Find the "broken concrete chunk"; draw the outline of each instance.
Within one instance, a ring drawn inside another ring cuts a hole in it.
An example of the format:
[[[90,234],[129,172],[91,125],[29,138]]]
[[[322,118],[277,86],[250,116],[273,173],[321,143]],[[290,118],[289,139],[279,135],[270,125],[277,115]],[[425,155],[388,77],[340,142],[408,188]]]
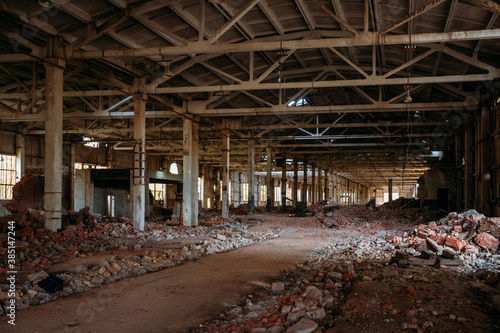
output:
[[[322,308],[318,308],[318,309],[310,311],[309,313],[310,317],[314,320],[320,320],[326,317],[326,314],[324,309]]]
[[[457,255],[457,253],[451,250],[447,249],[445,249],[444,251],[443,249],[442,257],[448,259],[455,259]]]
[[[305,291],[302,295],[302,297],[310,300],[314,300],[318,302],[319,303],[321,303],[322,297],[322,293],[317,287],[313,286],[308,286]]]
[[[28,279],[31,281],[42,280],[50,276],[49,275],[47,272],[43,271],[40,271],[42,272],[39,272],[28,275]]]
[[[78,265],[74,267],[73,272],[77,274],[80,274],[86,271],[87,271],[87,267],[82,265]]]
[[[442,247],[435,241],[428,237],[426,239],[426,243],[427,243],[430,249],[438,253],[439,255],[442,251]]]
[[[285,285],[284,282],[276,282],[272,283],[272,290],[275,291],[283,291],[285,289]]]
[[[289,328],[286,332],[287,333],[310,333],[314,331],[318,328],[318,324],[311,320],[307,318],[303,318],[297,323]]]

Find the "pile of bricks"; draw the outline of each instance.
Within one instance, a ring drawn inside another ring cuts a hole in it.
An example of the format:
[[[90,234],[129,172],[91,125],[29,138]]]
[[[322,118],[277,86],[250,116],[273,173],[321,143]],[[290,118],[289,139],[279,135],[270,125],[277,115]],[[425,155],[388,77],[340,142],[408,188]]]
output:
[[[495,253],[499,250],[500,222],[500,218],[496,217],[487,218],[483,215],[478,213],[474,210],[469,210],[462,213],[450,213],[447,217],[440,220],[431,222],[426,225],[420,225],[416,228],[413,241],[417,243],[427,242],[429,250],[439,253],[446,249],[455,251],[457,255],[461,254],[467,259],[471,258],[474,259],[481,252]]]

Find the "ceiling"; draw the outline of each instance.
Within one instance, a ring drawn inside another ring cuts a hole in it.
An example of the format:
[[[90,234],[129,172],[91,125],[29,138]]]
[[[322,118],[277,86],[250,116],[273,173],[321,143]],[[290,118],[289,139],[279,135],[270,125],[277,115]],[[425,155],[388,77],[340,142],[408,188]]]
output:
[[[81,142],[84,134],[115,149],[130,150],[133,142],[133,94],[139,91],[147,95],[147,154],[173,160],[182,158],[182,122],[185,117],[200,123],[200,164],[219,166],[221,158],[221,128],[230,128],[232,169],[246,169],[248,140],[254,140],[258,156],[257,168],[264,167],[266,146],[289,158],[297,158],[338,173],[369,187],[380,187],[393,177],[397,183],[414,184],[423,171],[439,159],[437,151],[444,151],[491,90],[497,87],[500,74],[500,5],[498,1],[392,0],[261,0],[157,1],[97,0],[2,1],[0,5],[0,113],[2,127],[15,125],[19,133],[44,135],[44,112],[45,58],[56,57],[65,58],[64,87],[64,137],[66,142]]]

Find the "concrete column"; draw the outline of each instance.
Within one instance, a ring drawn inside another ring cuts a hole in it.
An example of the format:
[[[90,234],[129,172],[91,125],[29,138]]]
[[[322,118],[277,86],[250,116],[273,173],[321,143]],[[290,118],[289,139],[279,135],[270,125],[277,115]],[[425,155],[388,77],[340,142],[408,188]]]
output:
[[[328,198],[329,203],[332,203],[333,201],[333,195],[332,178],[332,172],[327,170],[326,179],[328,186]]]
[[[318,175],[317,192],[317,202],[323,200],[323,195],[322,178],[322,172],[321,168],[318,168]]]
[[[388,196],[389,200],[387,201],[392,202],[392,197],[393,185],[393,181],[394,180],[390,179],[388,181]]]
[[[19,163],[17,167],[20,173],[17,177],[16,181],[20,180],[24,174],[24,172],[26,168],[26,149],[25,136],[21,134],[16,134],[16,153]]]
[[[266,185],[267,192],[266,190],[267,203],[266,201],[267,212],[271,212],[272,208],[272,199],[274,195],[274,191],[272,177],[272,149],[271,147],[267,147],[267,187]]]
[[[62,67],[66,64],[63,59],[52,58],[44,63],[46,70],[46,88],[45,92],[46,106],[45,129],[45,163],[44,208],[45,212],[44,219],[44,227],[54,232],[61,228],[62,202],[62,175],[61,175],[63,156],[63,71]]]
[[[332,174],[333,190],[333,202],[338,203],[338,191],[337,180],[337,176],[336,174]]]
[[[183,225],[188,226],[198,226],[198,176],[199,172],[198,157],[198,123],[192,119],[184,118],[183,121],[183,200]]]
[[[293,207],[297,207],[298,195],[298,161],[295,157],[293,160],[294,171],[293,186],[292,193]]]
[[[305,203],[307,207],[307,177],[308,171],[307,164],[307,160],[304,160],[303,163],[303,184],[301,196],[302,196],[301,201]]]
[[[74,211],[75,211],[75,176],[76,178],[75,172],[75,168],[74,168],[76,157],[76,145],[72,142],[70,149],[70,160],[69,164],[70,176],[69,180],[70,182],[70,209]]]
[[[222,190],[221,184],[222,176],[222,169],[218,168],[217,169],[213,171],[215,172],[214,176],[215,188],[214,198],[215,202],[214,203],[214,207],[218,209],[222,209],[222,198],[221,200]]]
[[[114,162],[113,154],[113,149],[111,145],[110,145],[107,150],[106,153],[106,160],[107,168],[113,168],[113,160]]]
[[[248,208],[249,214],[254,214],[255,206],[255,142],[251,138],[248,142],[248,165],[249,169],[248,176]]]
[[[146,153],[145,149],[146,141],[146,95],[138,94],[133,97],[134,105],[134,158],[133,181],[132,209],[133,221],[133,226],[141,230],[144,230],[145,221],[146,205]]]
[[[312,171],[311,188],[311,202],[312,204],[316,203],[316,179],[315,181],[316,173],[316,169],[314,164],[312,164]]]
[[[284,153],[282,153],[282,171],[281,190],[281,200],[282,210],[285,211],[286,209],[286,190],[287,180],[286,173],[287,169],[286,162],[286,157]]]
[[[474,143],[474,139],[473,135],[472,126],[469,126],[465,131],[464,147],[465,151],[465,159],[464,182],[464,209],[469,209],[473,207],[474,180],[473,176],[474,170],[473,158],[474,154],[473,149]]]
[[[230,143],[229,130],[223,130],[222,133],[222,192],[222,218],[229,218],[229,195],[228,191],[229,187],[229,169],[230,155],[229,157],[230,151]]]

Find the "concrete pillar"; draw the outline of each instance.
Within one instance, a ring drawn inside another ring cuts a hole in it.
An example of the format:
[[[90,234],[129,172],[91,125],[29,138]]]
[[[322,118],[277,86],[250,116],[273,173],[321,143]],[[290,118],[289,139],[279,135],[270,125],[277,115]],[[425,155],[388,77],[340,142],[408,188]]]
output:
[[[307,207],[307,177],[308,171],[307,164],[307,160],[304,160],[303,163],[303,184],[301,196],[302,196],[301,201],[305,203]]]
[[[45,92],[46,106],[45,129],[45,169],[44,208],[45,212],[44,219],[44,227],[49,230],[54,232],[61,228],[62,202],[62,175],[61,175],[63,156],[63,71],[62,67],[66,64],[63,59],[52,58],[44,63],[46,70],[46,88]]]
[[[267,212],[271,212],[272,208],[272,199],[274,195],[274,191],[272,177],[272,149],[271,147],[267,147],[267,181],[266,192],[267,203],[266,201]]]
[[[284,153],[282,153],[282,170],[281,189],[281,200],[282,210],[285,211],[286,209],[286,197],[287,179],[286,174],[287,168],[286,161],[286,157]]]
[[[322,178],[322,172],[321,168],[318,168],[318,175],[317,192],[317,202],[323,200],[323,195]]]
[[[298,161],[295,157],[293,160],[294,173],[292,194],[293,206],[293,207],[297,207],[298,195]]]
[[[132,208],[133,222],[133,226],[144,231],[146,208],[146,153],[145,149],[146,143],[146,95],[138,94],[133,97],[134,105],[134,158],[133,181]]]
[[[230,143],[229,130],[223,130],[222,133],[222,192],[221,190],[222,196],[222,218],[229,218],[229,192],[228,194],[229,186],[229,169],[230,155],[229,157],[230,151]]]
[[[255,142],[251,138],[248,142],[248,165],[249,169],[248,178],[248,208],[249,214],[254,214],[255,206]]]
[[[316,179],[315,181],[316,173],[316,169],[314,164],[312,164],[312,171],[311,188],[311,202],[312,204],[316,203]]]
[[[392,202],[392,197],[393,185],[393,181],[394,180],[390,179],[388,181],[388,196],[389,200],[387,201]]]
[[[332,203],[333,201],[333,191],[332,180],[332,176],[331,171],[326,170],[326,179],[328,186],[328,198],[327,198],[329,203]]]
[[[222,209],[222,188],[221,184],[222,178],[222,170],[221,168],[217,168],[214,175],[215,189],[214,198],[215,202],[214,203],[214,207],[218,209]]]
[[[107,150],[106,153],[106,160],[107,168],[113,168],[113,160],[114,162],[113,149],[111,145],[110,145]]]
[[[198,124],[195,120],[184,118],[183,121],[183,198],[183,225],[188,226],[198,226],[198,176],[199,172],[198,157]]]
[[[474,143],[474,139],[472,126],[469,126],[465,131],[464,147],[465,151],[465,157],[464,180],[464,209],[471,209],[473,206],[474,180],[473,176],[474,170],[474,166],[473,159],[474,153],[473,149]]]
[[[75,165],[76,155],[76,145],[72,142],[70,149],[70,160],[69,164],[70,176],[69,180],[70,182],[70,209],[74,211],[75,211],[75,177],[76,177],[74,165]]]
[[[337,176],[336,174],[332,174],[333,190],[333,202],[338,203],[338,191],[337,180]]]
[[[20,180],[20,179],[24,174],[24,172],[26,168],[26,149],[25,136],[21,134],[16,134],[16,153],[19,163],[17,167],[17,168],[20,173],[17,177],[16,181]]]

